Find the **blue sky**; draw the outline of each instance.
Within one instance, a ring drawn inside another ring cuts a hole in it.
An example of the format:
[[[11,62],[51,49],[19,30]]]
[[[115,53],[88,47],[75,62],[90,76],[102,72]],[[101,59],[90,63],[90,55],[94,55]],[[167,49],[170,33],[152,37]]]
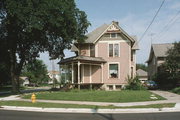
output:
[[[85,11],[91,24],[91,25],[88,29],[89,32],[100,26],[105,23],[109,24],[112,21],[118,21],[121,27],[130,35],[136,35],[139,39],[150,23],[155,14],[163,0],[75,0],[78,8],[81,10]],[[137,63],[143,63],[148,59],[151,43],[171,43],[176,41],[180,41],[180,12],[178,15],[178,11],[180,11],[180,0],[165,0],[165,1],[159,13],[154,22],[144,37],[140,42],[139,45],[140,49],[137,53]],[[47,65],[49,70],[51,70],[51,63],[48,59],[48,55],[46,54],[42,54],[40,59],[44,59],[43,60]],[[68,57],[74,55],[74,54],[69,52],[65,50],[66,57]],[[57,71],[58,69],[58,65],[55,64],[55,67]],[[54,62],[57,63],[58,59]]]

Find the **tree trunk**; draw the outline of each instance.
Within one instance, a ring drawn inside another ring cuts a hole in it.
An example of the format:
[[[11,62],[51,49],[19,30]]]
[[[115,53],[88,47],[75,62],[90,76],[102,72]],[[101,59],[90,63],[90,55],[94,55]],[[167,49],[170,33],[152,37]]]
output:
[[[16,70],[16,57],[15,52],[12,51],[14,50],[10,50],[10,73],[12,84],[12,92],[13,94],[17,94],[20,93],[19,86],[19,76],[15,74],[17,73]]]

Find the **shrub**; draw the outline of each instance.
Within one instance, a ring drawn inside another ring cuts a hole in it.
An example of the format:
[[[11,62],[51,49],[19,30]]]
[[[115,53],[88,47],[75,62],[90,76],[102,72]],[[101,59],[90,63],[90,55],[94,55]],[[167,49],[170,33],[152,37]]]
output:
[[[178,94],[180,94],[180,87],[176,87],[178,88],[175,88],[171,91]]]
[[[130,90],[146,90],[146,89],[142,84],[139,79],[138,76],[137,76],[133,78],[128,76],[126,80],[127,80],[128,84],[128,85],[125,86],[125,89]]]

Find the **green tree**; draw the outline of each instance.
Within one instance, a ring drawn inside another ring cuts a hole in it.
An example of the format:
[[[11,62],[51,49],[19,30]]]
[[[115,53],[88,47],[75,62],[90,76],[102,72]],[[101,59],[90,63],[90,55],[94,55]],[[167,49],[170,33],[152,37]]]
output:
[[[167,51],[167,56],[166,60],[159,68],[158,73],[155,78],[156,80],[162,88],[165,88],[170,89],[176,86],[180,81],[180,42],[175,42],[173,47]]]
[[[49,78],[48,79],[47,72],[48,74],[47,69],[47,67],[43,62],[42,60],[34,60],[33,62],[26,64],[23,68],[22,72],[22,76],[25,76],[29,78],[30,82],[30,83],[34,83],[38,84],[47,83]]]
[[[8,60],[9,59],[7,55],[7,51],[5,49],[1,49],[4,47],[1,47],[5,45],[1,44],[0,45],[0,87],[2,87],[4,85],[10,84],[10,73],[8,68],[8,66],[9,68],[8,63],[9,65]],[[1,35],[0,37],[1,39]]]
[[[144,64],[136,64],[136,70],[141,69],[145,71],[149,70],[148,69],[148,67]]]
[[[0,25],[1,33],[0,43],[4,43],[3,49],[8,50],[9,62],[9,69],[13,88],[12,89],[12,93],[19,93],[19,78],[23,66],[26,62],[30,62],[37,58],[40,52],[48,51],[51,58],[53,59],[60,58],[62,59],[64,56],[63,50],[69,48],[73,40],[77,40],[77,42],[82,42],[86,38],[84,34],[87,32],[87,27],[91,24],[87,21],[87,17],[85,12],[79,10],[76,6],[74,0],[0,0]]]

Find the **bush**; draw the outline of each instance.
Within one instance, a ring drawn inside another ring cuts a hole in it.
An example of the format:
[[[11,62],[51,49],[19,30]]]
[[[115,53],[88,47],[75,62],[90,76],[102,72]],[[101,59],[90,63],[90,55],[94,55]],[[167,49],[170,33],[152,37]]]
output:
[[[132,78],[128,76],[127,80],[128,84],[128,85],[125,86],[125,89],[130,90],[146,90],[146,89],[142,84],[139,79],[138,76],[137,76],[133,78]]]
[[[180,94],[180,87],[179,87],[172,89],[172,92],[179,94]]]

